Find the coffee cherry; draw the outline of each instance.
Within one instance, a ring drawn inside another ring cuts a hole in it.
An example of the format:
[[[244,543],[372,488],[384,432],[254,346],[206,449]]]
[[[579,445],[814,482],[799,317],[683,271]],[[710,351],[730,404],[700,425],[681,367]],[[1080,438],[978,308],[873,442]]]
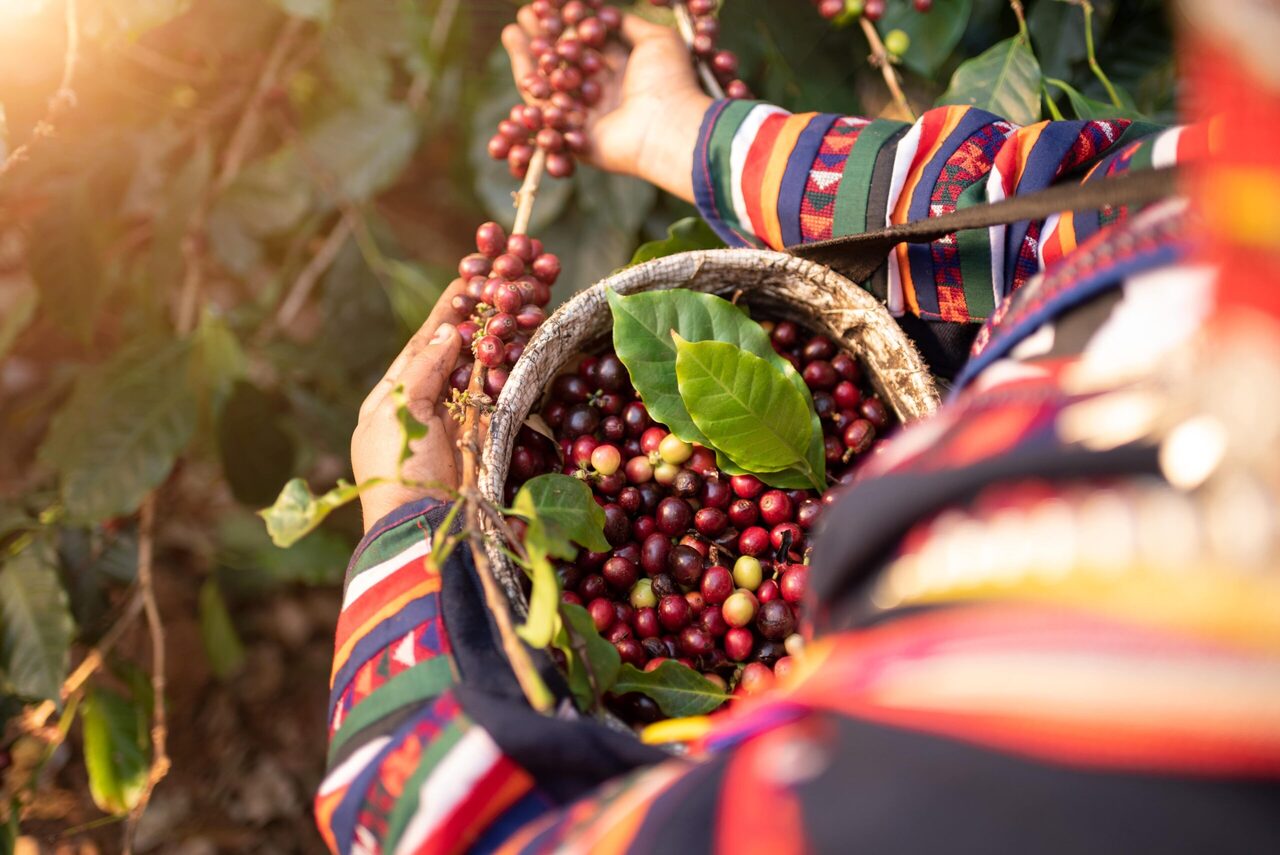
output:
[[[892,29],[884,36],[883,43],[886,50],[891,56],[900,57],[909,49],[910,43],[909,35],[904,31],[900,29]]]
[[[792,604],[797,604],[803,601],[808,585],[808,568],[803,565],[793,565],[783,572],[779,585],[780,592],[783,600]]]
[[[678,471],[672,481],[672,489],[675,495],[686,499],[695,497],[700,491],[702,484],[702,478],[696,473],[686,468]]]
[[[613,603],[603,597],[599,597],[590,601],[587,608],[598,632],[604,633],[613,625],[616,619],[616,614]]]
[[[883,430],[889,426],[889,413],[882,401],[877,397],[868,397],[861,402],[860,409],[862,415],[878,430]]]
[[[569,455],[571,461],[578,466],[584,466],[589,465],[591,456],[599,445],[598,441],[592,435],[583,435],[572,441],[571,448]]]
[[[733,580],[737,587],[753,591],[759,586],[763,577],[763,568],[761,562],[750,555],[742,555],[736,560],[733,570]]]
[[[667,434],[659,444],[658,451],[661,457],[665,462],[678,465],[683,463],[691,457],[693,450],[691,445],[681,440],[673,434]]]
[[[767,603],[779,598],[780,594],[778,585],[773,579],[768,579],[763,581],[755,592],[757,598],[760,604]]]
[[[805,499],[798,507],[796,513],[795,518],[800,527],[806,531],[811,531],[816,524],[821,514],[822,506],[820,501],[812,499]]]
[[[728,511],[729,518],[734,527],[743,530],[754,525],[758,518],[759,513],[756,503],[748,499],[736,499],[730,505]]]
[[[740,535],[738,545],[740,554],[747,556],[754,556],[762,554],[769,549],[769,531],[759,526],[753,526],[744,530]]]
[[[794,633],[785,639],[784,644],[784,650],[787,655],[799,658],[804,652],[805,643],[803,637],[798,633]]]
[[[836,355],[836,349],[834,343],[826,336],[819,335],[813,337],[805,345],[802,352],[802,357],[806,363],[818,360],[830,360]]]
[[[566,412],[562,428],[566,435],[573,437],[594,433],[599,426],[600,417],[596,409],[585,404],[577,404]]]
[[[729,627],[723,616],[721,609],[711,607],[703,610],[699,616],[698,623],[714,638],[720,638],[728,631]]]
[[[756,695],[770,690],[775,685],[775,678],[769,666],[759,662],[752,662],[745,666],[739,678],[739,686],[746,695]]]
[[[753,658],[756,661],[772,668],[777,661],[786,655],[785,647],[782,642],[765,640],[757,646],[755,654]]]
[[[753,475],[737,475],[731,477],[730,482],[733,491],[738,497],[746,499],[756,499],[763,491],[766,485]]]
[[[669,631],[674,632],[679,630],[689,623],[692,613],[688,603],[683,596],[673,594],[661,598],[658,607],[658,618],[663,627]]]
[[[664,499],[659,503],[655,519],[661,532],[673,537],[683,534],[689,527],[693,516],[691,508],[685,500],[675,497],[669,497]]]
[[[754,643],[754,637],[750,630],[743,627],[733,627],[727,630],[723,638],[723,647],[728,658],[735,661],[744,661],[750,657]]]
[[[830,361],[840,377],[844,380],[856,383],[860,379],[861,371],[856,359],[846,353],[840,353],[832,357]]]
[[[655,639],[662,633],[662,627],[655,607],[651,606],[638,607],[632,619],[632,626],[635,635],[642,640]],[[651,655],[650,647],[646,645],[644,650]]]
[[[649,536],[655,533],[658,533],[656,523],[653,517],[648,515],[641,515],[634,518],[632,526],[633,536],[638,543],[642,543]]]
[[[713,605],[723,604],[734,591],[735,581],[733,574],[723,566],[716,565],[706,569],[701,581],[700,589],[705,601]]]
[[[732,491],[726,482],[718,478],[706,478],[699,493],[699,499],[704,509],[712,509],[727,510],[733,498]]]
[[[628,480],[633,484],[644,484],[652,479],[654,472],[652,465],[649,462],[647,457],[641,456],[636,456],[627,461],[625,471]]]
[[[668,432],[663,428],[658,426],[654,426],[645,430],[641,436],[641,447],[643,452],[647,454],[654,454],[658,452],[662,442],[668,436]]]
[[[774,550],[782,550],[784,543],[789,543],[788,551],[798,553],[802,551],[805,538],[803,530],[795,522],[785,522],[777,525],[770,532],[770,544]]]
[[[582,606],[583,602],[580,596],[576,592],[566,590],[561,593],[561,601],[564,603]]]
[[[679,647],[681,652],[689,656],[700,656],[712,652],[714,641],[710,633],[700,626],[694,625],[684,627],[679,634]]]
[[[774,641],[782,641],[794,632],[796,625],[795,617],[790,606],[780,599],[776,599],[762,604],[756,617],[756,627],[765,638]]]
[[[843,439],[844,445],[855,454],[860,454],[866,451],[871,445],[875,437],[875,429],[870,421],[863,419],[857,419],[844,430]]]
[[[473,346],[476,360],[486,367],[494,368],[502,364],[505,358],[505,346],[500,338],[494,335],[486,334],[477,339]]]
[[[792,519],[793,509],[791,500],[785,492],[775,489],[764,493],[760,498],[758,503],[761,519],[765,525],[772,527]]]
[[[679,543],[694,549],[705,559],[709,556],[710,546],[706,540],[695,534],[686,534],[680,539]]]
[[[711,507],[704,507],[694,514],[694,527],[702,535],[713,538],[724,532],[728,526],[729,521],[728,516],[724,511]]]
[[[704,558],[693,547],[685,545],[677,545],[670,550],[668,557],[668,571],[677,583],[687,587],[699,584],[704,565]]]
[[[504,229],[500,224],[491,221],[483,224],[476,231],[476,245],[478,250],[489,258],[495,258],[501,254],[507,243],[507,237]]]
[[[634,582],[629,593],[629,603],[637,610],[656,607],[658,598],[654,593],[651,579],[643,578]]]
[[[600,445],[592,452],[590,460],[593,468],[600,474],[606,476],[614,474],[618,469],[621,463],[621,454],[614,445]]]
[[[641,546],[641,565],[646,573],[651,577],[666,572],[671,545],[668,535],[656,533],[646,537]]]
[[[838,380],[838,375],[830,363],[824,360],[815,360],[805,365],[802,374],[804,381],[811,389],[820,390],[830,389],[835,386]]]
[[[629,560],[615,555],[606,562],[602,570],[602,574],[606,582],[614,588],[621,590],[630,590],[637,582],[639,571],[635,564]]]
[[[824,437],[824,455],[827,463],[831,465],[837,464],[841,462],[844,454],[844,447],[840,439],[834,436],[829,435]]]

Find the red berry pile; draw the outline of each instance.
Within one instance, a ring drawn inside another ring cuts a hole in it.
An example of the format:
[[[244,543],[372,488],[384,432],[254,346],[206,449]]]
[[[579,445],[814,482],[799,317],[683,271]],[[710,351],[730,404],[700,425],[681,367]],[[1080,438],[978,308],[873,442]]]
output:
[[[886,8],[885,0],[812,0],[822,16],[827,19],[834,19],[846,12],[854,16],[861,15],[871,21],[878,21],[884,14]],[[933,4],[933,0],[912,0],[913,6],[916,11],[923,14],[929,12]]]
[[[464,293],[453,297],[452,308],[469,319],[457,325],[463,344],[485,368],[484,393],[496,399],[506,382],[510,369],[520,357],[529,338],[546,317],[545,307],[551,299],[551,288],[559,275],[561,267],[558,256],[544,252],[541,240],[521,234],[507,235],[500,223],[486,222],[476,232],[477,252],[463,257],[458,266],[459,278],[454,283],[465,282]],[[451,386],[459,392],[467,391],[472,371],[472,361],[463,357],[451,376]]]
[[[612,352],[583,358],[576,371],[554,379],[541,415],[556,437],[555,442],[526,425],[517,437],[510,464],[507,501],[527,479],[556,470],[584,479],[604,511],[608,552],[582,551],[575,561],[559,563],[564,601],[585,606],[600,633],[615,646],[624,662],[649,670],[672,658],[696,669],[722,687],[750,695],[787,670],[801,639],[797,631],[807,584],[808,539],[824,507],[890,425],[889,411],[868,386],[857,361],[825,336],[804,334],[794,322],[767,324],[775,350],[800,369],[823,425],[829,471],[836,485],[821,496],[814,491],[774,489],[752,475],[730,476],[719,469],[712,449],[684,442],[653,420],[634,390],[623,362]],[[630,721],[651,721],[658,709],[642,695],[615,699],[615,709]]]
[[[488,152],[495,159],[506,159],[513,177],[524,178],[537,148],[546,151],[546,172],[554,177],[569,177],[575,170],[574,156],[584,153],[588,142],[583,130],[587,109],[598,103],[603,93],[596,76],[604,65],[601,49],[621,24],[621,12],[597,0],[534,0],[528,6],[539,23],[539,33],[532,39],[531,48],[537,68],[520,81],[521,90],[532,103],[513,106],[508,118],[499,123],[497,134],[488,141]]]
[[[659,7],[685,6],[693,20],[694,35],[690,47],[695,56],[706,62],[729,98],[740,99],[751,98],[750,88],[738,77],[739,63],[737,56],[731,51],[718,48],[720,25],[716,13],[718,4],[716,0],[650,0],[651,5]]]

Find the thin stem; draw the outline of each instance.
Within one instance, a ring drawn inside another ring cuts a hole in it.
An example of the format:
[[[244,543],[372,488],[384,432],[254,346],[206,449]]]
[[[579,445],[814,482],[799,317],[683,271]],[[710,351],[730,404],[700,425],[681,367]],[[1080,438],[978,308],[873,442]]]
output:
[[[0,178],[4,177],[16,165],[28,159],[33,148],[38,142],[52,136],[56,131],[56,123],[65,112],[75,106],[76,98],[72,85],[78,65],[80,40],[77,9],[77,0],[65,0],[65,20],[66,42],[63,61],[63,67],[58,87],[51,99],[46,114],[33,128],[30,138],[23,144],[14,149],[0,164]]]
[[[674,11],[677,27],[686,46],[694,60],[695,67],[706,92],[714,98],[721,99],[725,97],[725,92],[715,75],[705,60],[693,53],[693,43],[695,35],[695,29],[693,17],[684,2],[675,2]]]
[[[154,530],[156,495],[153,491],[144,500],[140,512],[137,575],[146,615],[152,650],[152,665],[151,684],[154,703],[151,732],[153,755],[151,765],[137,803],[130,813],[124,832],[123,850],[126,855],[132,853],[137,824],[148,804],[155,787],[168,774],[170,762],[167,752],[167,710],[165,697],[166,681],[166,658],[165,633],[155,596],[153,573]]]
[[[1020,36],[1029,47],[1031,43],[1023,5],[1021,0],[1010,0],[1010,4],[1018,23]]]
[[[354,228],[351,218],[342,215],[337,223],[318,250],[299,274],[286,297],[281,303],[274,320],[275,326],[280,329],[286,329],[296,317],[310,296],[316,284],[333,263],[338,254],[351,236]]]
[[[515,203],[517,209],[512,234],[527,234],[536,198],[545,169],[547,152],[539,146],[535,151],[520,189],[513,194]]]
[[[871,59],[872,64],[879,67],[886,84],[889,89],[894,101],[901,111],[913,121],[917,118],[901,88],[896,70],[893,68],[892,61],[882,41],[874,24],[864,16],[859,16],[859,22],[865,36],[872,50]]]
[[[1090,0],[1079,0],[1084,15],[1086,51],[1088,64],[1107,92],[1113,106],[1119,109],[1123,109],[1123,105],[1115,88],[1097,61],[1092,30],[1092,22],[1093,8]]]
[[[1042,84],[1042,92],[1048,106],[1052,118],[1057,121],[1061,121],[1065,118],[1055,101],[1047,85]]]

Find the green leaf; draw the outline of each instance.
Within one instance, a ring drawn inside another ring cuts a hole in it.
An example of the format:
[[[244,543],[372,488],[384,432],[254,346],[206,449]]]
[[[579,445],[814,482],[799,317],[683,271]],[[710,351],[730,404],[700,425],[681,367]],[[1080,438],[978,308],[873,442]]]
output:
[[[600,636],[591,617],[585,608],[572,603],[561,603],[560,611],[568,625],[583,642],[585,647],[589,666],[601,693],[612,690],[617,679],[621,662],[617,649],[609,642]],[[582,709],[591,709],[597,700],[593,695],[587,673],[578,651],[573,648],[566,627],[562,626],[556,637],[556,647],[565,653],[569,665],[567,677],[571,692]]]
[[[14,287],[0,291],[0,361],[4,358],[33,318],[39,301],[39,293],[29,280],[19,279]]]
[[[224,679],[237,673],[244,664],[245,650],[237,632],[217,581],[211,577],[204,582],[199,593],[199,610],[201,635],[207,657],[214,673],[219,679]]]
[[[333,0],[274,0],[275,4],[285,13],[293,17],[314,21],[325,22],[329,20],[333,11]]]
[[[153,219],[155,232],[152,236],[149,270],[152,281],[164,293],[178,288],[184,271],[183,245],[193,218],[201,205],[213,175],[213,158],[212,147],[202,135],[197,141],[194,150],[174,173],[158,180],[164,182],[163,191],[157,201]]]
[[[814,469],[806,457],[811,443],[811,406],[783,374],[767,361],[732,344],[716,341],[689,342],[673,333],[677,345],[676,372],[681,395],[695,424],[707,436],[712,446],[724,452],[735,463],[751,472],[772,472],[791,467],[801,468],[812,486],[821,491],[825,485],[825,469]]]
[[[142,345],[114,355],[107,363],[84,371],[67,402],[55,417],[38,456],[58,472],[62,497],[69,519],[76,522],[95,522],[133,512],[149,491],[164,481],[180,453],[186,448],[194,432],[197,415],[196,397],[189,381],[190,348],[186,341],[167,341]]]
[[[45,312],[58,327],[85,341],[90,337],[101,305],[110,290],[101,259],[104,250],[103,219],[90,206],[87,190],[80,188],[56,197],[45,212],[32,223],[28,256],[30,272],[41,293],[41,301],[47,307],[58,307],[56,312]]]
[[[513,505],[514,513],[530,522],[537,521],[546,526],[549,554],[570,560],[576,554],[569,540],[595,552],[607,551],[610,547],[603,533],[605,518],[603,510],[595,501],[589,487],[579,479],[558,473],[551,473],[531,479],[524,484],[516,495]]]
[[[69,649],[75,630],[66,593],[60,582],[52,549],[38,540],[5,563],[0,571],[0,667],[17,695],[61,702],[60,689],[67,672]]]
[[[148,732],[148,717],[142,706],[105,688],[93,688],[83,702],[82,723],[85,761],[92,798],[100,810],[113,815],[124,815],[136,806],[144,788],[149,770],[150,742]]]
[[[266,524],[268,533],[276,546],[288,548],[318,527],[332,511],[357,499],[362,489],[371,486],[374,482],[357,485],[341,480],[334,488],[319,496],[314,495],[304,478],[295,478],[287,482],[273,505],[258,512]]]
[[[1025,41],[1018,35],[998,43],[980,55],[961,64],[953,75],[948,89],[937,101],[938,105],[960,104],[976,106],[1015,123],[1023,125],[1032,124],[1041,118],[1041,71],[1035,56]]]
[[[248,359],[238,339],[222,318],[207,311],[202,317],[192,339],[192,379],[201,392],[204,413],[210,417],[218,415],[233,392],[236,383],[247,375]]]
[[[329,117],[305,132],[305,147],[309,161],[335,184],[336,192],[346,201],[360,202],[367,201],[391,184],[408,163],[418,143],[418,126],[412,110],[405,105],[386,101],[369,101]]]
[[[558,616],[558,607],[560,600],[560,583],[554,567],[548,559],[549,544],[545,525],[535,518],[529,525],[525,541],[525,547],[529,557],[529,571],[531,582],[528,615],[525,622],[517,631],[521,638],[532,647],[542,650],[550,644],[559,625]]]
[[[642,244],[633,255],[630,265],[634,265],[655,259],[689,251],[722,248],[726,245],[700,217],[687,217],[673,223],[667,230],[667,238]]]
[[[1099,101],[1085,96],[1069,84],[1064,81],[1054,78],[1046,78],[1045,82],[1056,87],[1066,94],[1070,102],[1076,117],[1082,120],[1128,118],[1140,118],[1140,114],[1135,110],[1118,108],[1111,104]]]
[[[284,427],[285,405],[278,395],[271,395],[248,382],[237,382],[216,423],[216,441],[223,472],[236,500],[249,507],[259,507],[272,501],[280,487],[293,473],[296,454],[295,439]]]
[[[340,583],[345,566],[355,545],[352,538],[324,528],[314,532],[291,548],[280,548],[272,543],[260,519],[251,513],[235,509],[223,514],[218,522],[216,538],[216,557],[219,581],[225,591],[254,591],[288,584],[325,585]]]
[[[910,3],[898,2],[886,4],[884,14],[877,25],[882,33],[901,28],[910,38],[910,47],[901,58],[902,65],[926,77],[932,77],[946,62],[959,42],[972,15],[972,0],[937,0],[927,15],[915,12]]]
[[[638,692],[647,696],[656,702],[664,714],[673,718],[708,714],[721,706],[730,697],[713,683],[691,668],[673,660],[664,662],[652,671],[643,671],[629,664],[622,665],[612,691],[616,693]]]
[[[280,234],[296,226],[311,209],[313,198],[311,176],[295,148],[288,146],[248,165],[220,197],[211,214],[211,227],[219,221],[219,240],[230,245]],[[249,250],[237,247],[238,254]]]
[[[396,406],[396,415],[400,430],[401,443],[398,461],[398,466],[402,466],[405,461],[413,454],[412,444],[425,438],[428,432],[428,427],[417,419],[410,411],[408,401],[403,384],[397,384],[391,391],[392,399]]]
[[[421,265],[388,258],[385,263],[388,280],[385,284],[388,298],[396,315],[407,332],[416,332],[426,320],[443,291],[448,277],[429,275]]]

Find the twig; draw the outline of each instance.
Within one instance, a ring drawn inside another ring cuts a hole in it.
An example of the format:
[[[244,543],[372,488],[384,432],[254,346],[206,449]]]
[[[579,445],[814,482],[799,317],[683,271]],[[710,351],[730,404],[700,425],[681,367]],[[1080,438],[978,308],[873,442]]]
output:
[[[166,670],[165,632],[155,597],[153,574],[154,531],[156,492],[151,492],[144,500],[140,511],[137,577],[146,615],[152,650],[152,666],[151,683],[153,698],[153,711],[151,733],[153,756],[146,780],[137,802],[129,816],[124,831],[123,850],[126,855],[131,855],[138,822],[146,808],[156,785],[167,775],[170,765],[167,749]]]
[[[1077,0],[1083,11],[1085,26],[1085,37],[1087,60],[1092,71],[1106,90],[1113,106],[1119,109],[1123,109],[1123,105],[1115,88],[1099,64],[1096,55],[1092,30],[1092,23],[1093,7],[1090,0]]]
[[[13,167],[29,158],[32,149],[39,141],[52,136],[56,131],[56,124],[64,112],[75,106],[76,98],[72,86],[79,59],[79,30],[77,12],[77,0],[65,0],[65,16],[66,44],[62,72],[58,87],[51,99],[45,117],[38,121],[27,141],[13,150],[0,165],[0,178],[4,177]]]
[[[886,84],[895,102],[901,111],[913,121],[917,118],[901,88],[897,73],[893,67],[891,59],[876,29],[875,25],[864,16],[859,16],[859,22],[872,51],[870,59],[872,64],[879,67]]]
[[[519,190],[512,195],[517,209],[512,234],[523,234],[527,233],[532,214],[534,204],[545,168],[547,152],[538,146],[531,160],[523,182]]]
[[[707,93],[718,100],[725,97],[724,90],[704,59],[694,54],[693,45],[695,34],[695,29],[693,17],[684,2],[675,2],[674,11],[677,27],[686,46],[694,60],[695,66]]]
[[[284,61],[303,29],[305,23],[300,19],[291,17],[286,21],[272,47],[251,97],[228,143],[220,172],[214,186],[216,193],[227,187],[239,172],[255,139],[261,116],[261,109],[270,91],[275,84]]]
[[[354,227],[351,218],[343,215],[323,243],[297,277],[285,299],[281,303],[274,320],[274,325],[280,329],[285,329],[290,325],[302,308],[320,278],[331,265],[354,231]]]
[[[1014,13],[1018,23],[1020,36],[1030,48],[1030,38],[1025,16],[1024,8],[1022,4],[1021,0],[1010,0],[1010,5]]]

